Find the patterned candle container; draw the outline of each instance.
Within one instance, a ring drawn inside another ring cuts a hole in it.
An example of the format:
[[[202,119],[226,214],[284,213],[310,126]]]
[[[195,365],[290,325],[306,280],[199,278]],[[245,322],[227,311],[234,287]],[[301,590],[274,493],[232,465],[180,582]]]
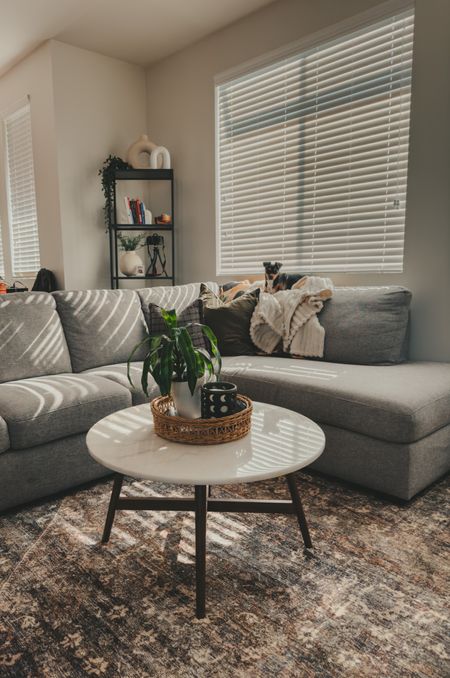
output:
[[[201,406],[202,418],[206,419],[211,418],[224,417],[233,414],[237,411],[236,406],[237,386],[229,382],[210,382],[202,385],[201,400]]]

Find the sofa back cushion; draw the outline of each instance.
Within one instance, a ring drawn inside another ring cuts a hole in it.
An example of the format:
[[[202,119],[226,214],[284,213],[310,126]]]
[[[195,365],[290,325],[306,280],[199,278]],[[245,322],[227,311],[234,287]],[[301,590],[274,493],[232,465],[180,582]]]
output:
[[[68,348],[54,298],[49,294],[42,292],[23,292],[0,296],[0,383],[32,377],[58,374],[72,371]]]
[[[100,366],[126,362],[134,347],[145,338],[147,333],[139,298],[135,291],[129,290],[82,290],[78,291],[60,291],[53,293],[68,344],[74,372],[79,372]],[[142,360],[145,356],[146,350],[144,346],[134,356],[133,360]]]
[[[175,309],[179,313],[200,296],[200,283],[190,283],[190,284],[171,286],[161,286],[149,288],[144,288],[137,290],[142,305],[142,309],[148,328],[149,326],[149,302],[167,310]],[[213,282],[207,282],[208,287],[218,294],[219,288],[217,283]]]
[[[339,287],[335,289],[332,299],[326,302],[318,318],[325,331],[324,361],[357,364],[393,364],[402,362],[408,359],[407,344],[411,291],[399,286],[384,287]]]

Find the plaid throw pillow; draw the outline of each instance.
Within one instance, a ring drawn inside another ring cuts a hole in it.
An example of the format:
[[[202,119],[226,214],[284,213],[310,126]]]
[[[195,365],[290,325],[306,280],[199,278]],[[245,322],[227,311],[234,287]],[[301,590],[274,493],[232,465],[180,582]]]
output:
[[[183,310],[177,314],[179,326],[182,326],[191,323],[199,323],[203,324],[203,302],[200,298],[196,299]],[[161,313],[161,307],[150,302],[148,307],[149,315],[148,323],[149,327],[149,333],[151,336],[165,333],[167,329]],[[199,327],[194,326],[187,329],[190,335],[193,343],[196,348],[208,348],[208,343]]]
[[[218,295],[214,292],[205,284],[201,282],[200,290],[200,294],[199,298],[202,302],[202,307],[217,308],[223,305],[224,303]]]

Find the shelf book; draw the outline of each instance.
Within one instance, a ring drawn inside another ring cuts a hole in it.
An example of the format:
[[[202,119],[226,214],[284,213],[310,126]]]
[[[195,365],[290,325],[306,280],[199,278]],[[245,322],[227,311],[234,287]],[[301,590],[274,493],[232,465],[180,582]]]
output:
[[[139,199],[135,199],[125,196],[124,198],[126,214],[127,214],[128,224],[152,224],[152,215],[150,211],[145,207],[145,203]]]

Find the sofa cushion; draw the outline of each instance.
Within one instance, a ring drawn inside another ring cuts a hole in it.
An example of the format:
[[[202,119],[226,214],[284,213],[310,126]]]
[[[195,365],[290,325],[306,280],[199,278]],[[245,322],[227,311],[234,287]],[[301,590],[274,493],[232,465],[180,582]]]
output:
[[[61,322],[56,309],[55,301],[51,295],[41,292],[24,292],[0,296],[0,383],[30,377],[63,373],[72,371],[69,353]]]
[[[165,309],[170,310],[174,309],[178,312],[183,310],[196,299],[200,296],[200,283],[190,283],[192,284],[178,285],[169,287],[165,286],[138,289],[137,292],[140,298],[145,319],[149,328],[149,317],[148,304],[152,303]],[[210,282],[206,284],[217,293],[219,289],[218,283]]]
[[[150,396],[146,396],[141,387],[142,361],[131,363],[130,370],[130,374],[133,384],[131,385],[127,376],[127,363],[123,363],[114,365],[103,366],[89,370],[84,374],[91,374],[109,379],[126,388],[130,391],[133,406],[147,402],[160,394],[158,388],[150,374],[148,378],[148,389]]]
[[[402,443],[414,442],[450,423],[450,363],[414,362],[385,366],[350,365],[285,358],[255,356],[224,358],[222,376],[238,385],[239,390],[253,399],[275,404],[300,412],[317,422],[346,429],[384,440]]]
[[[319,316],[319,320],[325,331],[324,361],[358,364],[393,364],[405,361],[407,357],[407,335],[411,292],[403,287],[396,286],[386,287],[348,287],[336,288],[332,297],[325,305]]]
[[[264,290],[265,286],[265,280],[261,280],[253,282],[247,280],[238,282],[234,281],[221,285],[219,292],[220,300],[227,303],[248,293],[252,292],[256,289]]]
[[[62,291],[53,293],[62,322],[69,349],[74,372],[81,372],[98,366],[126,362],[134,347],[146,337],[146,328],[138,295],[132,290],[83,290],[79,291]],[[138,360],[145,358],[146,350],[144,347],[133,356]]]
[[[324,452],[309,468],[316,469],[329,475],[407,500],[429,485],[450,470],[450,425],[443,427],[422,439],[411,443],[398,443],[378,439],[341,428],[322,424],[326,439],[326,446]]]
[[[177,312],[177,318],[179,326],[189,325],[188,330],[195,347],[200,348],[207,349],[209,345],[201,329],[198,324],[204,324],[203,303],[201,299],[197,298],[182,310]],[[162,308],[156,304],[150,303],[148,307],[148,331],[151,336],[163,334],[167,333],[167,326],[162,315]]]
[[[39,499],[110,474],[111,470],[95,462],[88,452],[85,434],[78,434],[23,450],[11,450],[0,455],[0,511]],[[19,675],[25,675],[20,670]]]
[[[10,445],[8,430],[7,425],[3,418],[0,417],[0,453],[1,453],[9,449]]]
[[[87,432],[92,425],[108,414],[131,405],[131,396],[129,390],[111,380],[93,375],[68,374],[45,377],[40,377],[12,382],[0,385],[0,412],[8,426],[11,449],[22,449],[62,438],[73,434]]]
[[[218,348],[222,356],[249,355],[255,354],[257,350],[250,337],[250,322],[259,299],[260,289],[233,299],[226,304],[217,298],[213,299],[211,307],[209,300],[209,291],[201,295],[204,302],[204,323],[210,327],[217,339]]]

